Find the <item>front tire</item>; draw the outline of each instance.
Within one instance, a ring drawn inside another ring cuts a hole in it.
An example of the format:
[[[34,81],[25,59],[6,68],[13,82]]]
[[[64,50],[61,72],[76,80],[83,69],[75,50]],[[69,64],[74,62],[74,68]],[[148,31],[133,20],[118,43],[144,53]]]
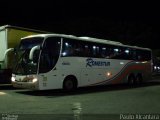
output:
[[[69,77],[65,79],[63,85],[63,89],[66,91],[72,91],[76,89],[77,87],[76,81],[73,77]]]

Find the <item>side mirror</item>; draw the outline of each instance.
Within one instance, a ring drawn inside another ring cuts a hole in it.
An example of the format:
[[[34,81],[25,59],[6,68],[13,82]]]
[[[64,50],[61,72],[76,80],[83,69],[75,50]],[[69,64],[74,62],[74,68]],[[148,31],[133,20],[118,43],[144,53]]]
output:
[[[34,46],[31,50],[29,55],[29,59],[33,61],[33,57],[34,53],[36,50],[40,50],[40,46],[38,45],[39,46]]]

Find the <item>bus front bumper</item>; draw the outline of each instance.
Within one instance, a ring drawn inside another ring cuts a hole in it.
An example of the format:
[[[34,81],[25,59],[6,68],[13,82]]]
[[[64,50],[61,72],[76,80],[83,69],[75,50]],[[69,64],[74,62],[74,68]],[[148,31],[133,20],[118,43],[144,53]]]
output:
[[[13,87],[18,88],[25,88],[30,89],[37,90],[37,86],[36,83],[28,82],[12,82]]]

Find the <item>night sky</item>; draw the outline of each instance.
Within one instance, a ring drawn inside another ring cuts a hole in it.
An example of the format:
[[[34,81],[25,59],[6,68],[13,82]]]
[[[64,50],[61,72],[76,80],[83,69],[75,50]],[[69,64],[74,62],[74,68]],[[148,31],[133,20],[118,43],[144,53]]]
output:
[[[46,31],[57,33],[68,34],[79,36],[88,36],[98,38],[106,39],[115,41],[119,41],[126,44],[147,47],[154,49],[160,49],[158,42],[160,38],[159,27],[160,29],[160,16],[158,3],[143,2],[139,3],[129,2],[123,1],[125,2],[119,1],[120,2],[115,1],[111,3],[106,1],[96,2],[91,1],[89,2],[77,1],[73,2],[73,1],[67,2],[70,0],[58,1],[54,0],[53,2],[49,1],[51,2],[45,1],[37,1],[37,3],[32,1],[27,1],[17,2],[13,1],[7,2],[1,2],[1,6],[0,8],[1,12],[0,17],[0,26],[8,24],[16,26],[29,28]]]

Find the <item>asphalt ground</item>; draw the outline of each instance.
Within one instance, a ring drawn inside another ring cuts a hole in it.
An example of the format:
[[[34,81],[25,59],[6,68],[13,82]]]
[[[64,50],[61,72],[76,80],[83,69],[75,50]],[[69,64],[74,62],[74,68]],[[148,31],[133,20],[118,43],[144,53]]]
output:
[[[160,81],[159,77],[155,76],[151,82],[142,84],[141,86],[129,86],[125,84],[115,85],[111,85],[94,87],[80,88],[73,92],[65,92],[62,90],[57,90],[35,91],[23,89],[18,89],[14,88],[10,85],[6,84],[7,85],[0,85],[0,115],[1,113],[0,119],[4,120],[8,118],[9,119],[41,119],[46,120],[50,119],[61,120],[82,120],[80,119],[87,120],[89,119],[96,120],[124,119],[126,116],[129,117],[136,118],[136,115],[149,115],[156,116],[160,118]]]

